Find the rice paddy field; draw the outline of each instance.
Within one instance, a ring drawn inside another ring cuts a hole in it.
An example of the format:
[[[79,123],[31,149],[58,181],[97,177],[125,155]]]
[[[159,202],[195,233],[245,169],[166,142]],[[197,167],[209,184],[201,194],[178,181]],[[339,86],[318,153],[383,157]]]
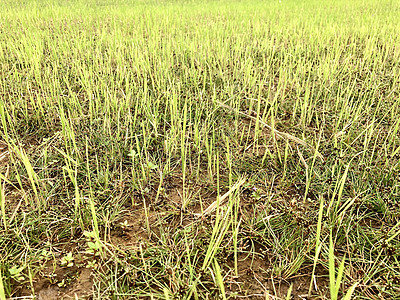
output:
[[[310,0],[179,1],[77,0],[39,1],[3,0],[0,7],[0,299],[345,299],[400,299],[400,2],[387,0],[322,1]]]

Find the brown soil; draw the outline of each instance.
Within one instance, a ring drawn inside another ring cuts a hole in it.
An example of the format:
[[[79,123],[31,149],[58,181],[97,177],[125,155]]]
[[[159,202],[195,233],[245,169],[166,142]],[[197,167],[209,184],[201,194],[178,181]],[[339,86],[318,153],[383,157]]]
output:
[[[61,288],[57,285],[48,285],[45,279],[38,282],[38,286],[35,290],[37,291],[36,295],[38,300],[69,299],[90,299],[93,291],[93,284],[91,276],[92,271],[90,269],[83,268],[75,270],[75,280],[66,288]],[[64,276],[68,275],[66,273]]]
[[[89,298],[92,294],[93,288],[92,273],[91,269],[83,268],[78,271],[79,273],[78,277],[72,285],[68,287],[68,288],[62,298],[63,299],[75,299],[79,298],[80,299],[85,298],[85,299]]]
[[[4,142],[0,140],[0,167],[6,166],[8,163],[8,157],[9,153],[8,148],[5,142]]]
[[[138,247],[140,243],[148,239],[148,236],[146,228],[145,214],[144,209],[139,209],[128,213],[116,227],[111,232],[110,238],[111,244],[120,249],[134,248]]]
[[[92,299],[93,289],[92,269],[88,268],[75,266],[71,267],[64,267],[56,266],[56,268],[49,262],[46,267],[42,269],[38,275],[34,277],[33,290],[23,286],[20,291],[15,294],[19,297],[31,297],[34,293],[37,300],[43,300]]]
[[[303,271],[298,275],[287,278],[277,278],[271,275],[270,263],[268,259],[259,255],[250,255],[242,253],[238,255],[238,276],[233,276],[233,271],[234,265],[233,261],[228,262],[229,267],[226,271],[232,273],[228,281],[232,282],[227,288],[228,293],[234,297],[249,299],[286,299],[290,287],[292,284],[291,299],[315,299],[324,298],[327,294],[327,288],[329,284],[327,277],[317,277],[312,289],[312,296],[308,298],[308,291],[311,279],[310,272]],[[324,273],[324,270],[316,270]],[[315,290],[316,286],[318,290]]]

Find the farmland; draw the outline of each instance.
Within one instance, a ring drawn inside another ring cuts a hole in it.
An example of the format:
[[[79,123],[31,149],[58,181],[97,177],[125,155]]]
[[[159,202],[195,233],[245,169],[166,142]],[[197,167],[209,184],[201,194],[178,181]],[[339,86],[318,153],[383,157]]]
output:
[[[387,0],[323,1],[258,1],[254,0],[234,1],[133,1],[124,0],[6,1],[0,2],[0,299],[334,299],[400,299],[400,34],[400,2]]]

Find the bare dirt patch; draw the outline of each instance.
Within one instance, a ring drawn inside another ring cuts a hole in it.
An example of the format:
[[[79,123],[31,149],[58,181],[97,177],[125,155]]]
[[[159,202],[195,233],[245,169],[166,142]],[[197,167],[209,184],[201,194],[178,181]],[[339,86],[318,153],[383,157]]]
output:
[[[75,281],[68,288],[62,298],[63,299],[75,299],[79,298],[80,299],[84,298],[86,299],[91,298],[90,296],[92,295],[93,287],[92,273],[91,269],[86,268],[82,268],[77,272],[79,273]]]
[[[14,293],[13,297],[27,298],[36,297],[33,299],[44,300],[92,299],[94,283],[93,276],[93,267],[89,265],[91,261],[98,259],[92,255],[80,250],[82,250],[77,243],[69,242],[61,248],[54,247],[51,256],[49,251],[49,258],[43,258],[39,261],[34,269],[32,281],[32,285],[27,282],[24,284],[13,284],[17,287]],[[71,265],[63,264],[63,260],[68,253],[71,253],[73,258]]]
[[[134,248],[138,247],[140,243],[148,239],[148,235],[146,229],[146,224],[145,213],[144,209],[137,209],[137,210],[129,212],[115,228],[111,231],[110,238],[111,244],[119,248]]]
[[[49,264],[40,271],[40,275],[34,277],[33,289],[34,293],[38,300],[51,300],[58,299],[62,300],[73,299],[92,299],[93,289],[92,269],[88,268],[75,266],[66,268],[56,266],[56,268],[50,264]],[[17,297],[31,297],[33,293],[32,289],[24,288],[17,293]]]
[[[9,153],[8,148],[6,143],[0,140],[0,167],[6,166],[8,163],[8,157]]]
[[[312,296],[308,298],[308,291],[311,279],[310,272],[305,271],[301,272],[297,275],[286,278],[279,278],[271,274],[271,264],[268,258],[255,253],[250,255],[242,253],[238,255],[238,276],[234,276],[233,272],[234,266],[233,260],[228,262],[227,272],[230,272],[229,280],[230,284],[227,288],[229,294],[235,297],[250,299],[285,299],[291,286],[292,286],[291,299],[312,299],[325,296],[327,292],[327,288],[329,284],[327,277],[317,277],[313,285]]]

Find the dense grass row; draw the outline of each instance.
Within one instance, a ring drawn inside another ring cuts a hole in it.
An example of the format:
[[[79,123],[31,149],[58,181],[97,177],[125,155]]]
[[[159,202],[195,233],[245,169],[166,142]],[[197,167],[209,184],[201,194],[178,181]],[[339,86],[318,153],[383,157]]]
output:
[[[400,5],[394,1],[304,1],[173,2],[93,1],[43,1],[33,2],[5,2],[0,5],[0,142],[6,147],[0,155],[1,213],[0,238],[0,299],[37,293],[50,285],[59,286],[61,293],[69,293],[83,267],[93,270],[93,298],[127,299],[148,296],[167,299],[182,298],[276,297],[342,298],[347,292],[360,299],[395,299],[400,292],[399,238],[400,108]]]

